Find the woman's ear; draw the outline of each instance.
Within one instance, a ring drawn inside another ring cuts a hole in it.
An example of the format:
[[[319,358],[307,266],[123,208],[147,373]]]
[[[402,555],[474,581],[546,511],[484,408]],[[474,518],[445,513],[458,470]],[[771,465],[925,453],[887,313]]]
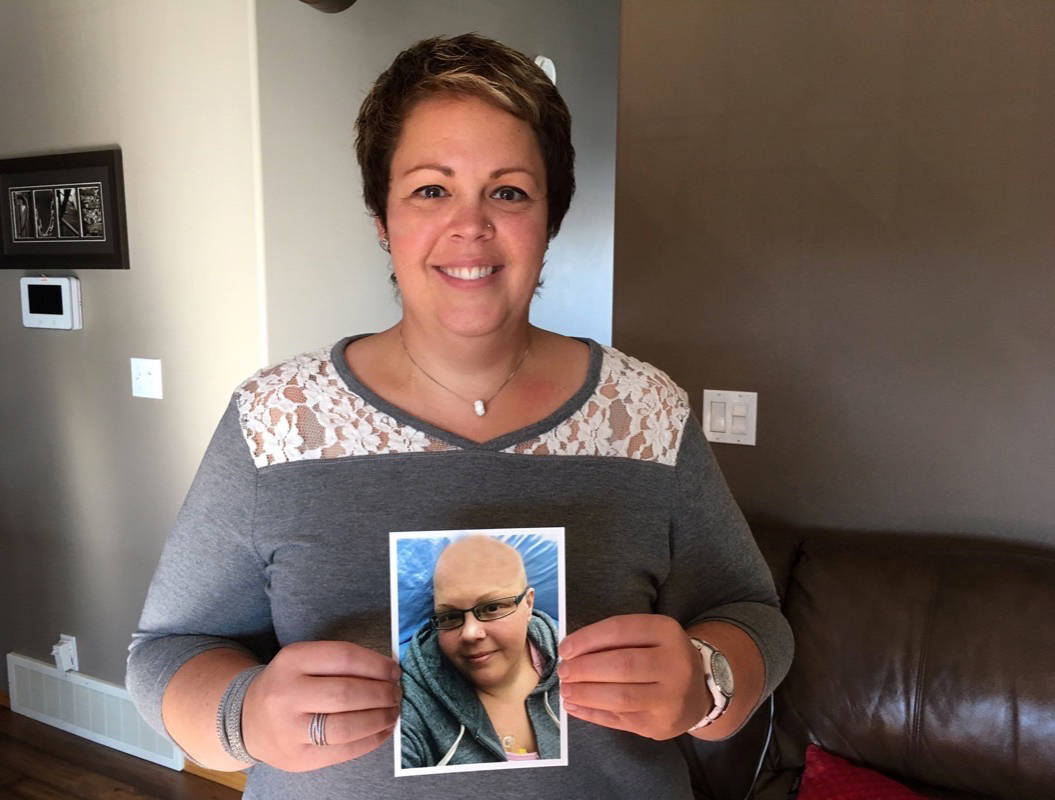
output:
[[[379,218],[375,216],[374,220],[378,236],[378,242],[379,246],[386,254],[391,252],[390,243],[383,224]],[[395,276],[393,272],[392,279],[393,283],[395,283]]]

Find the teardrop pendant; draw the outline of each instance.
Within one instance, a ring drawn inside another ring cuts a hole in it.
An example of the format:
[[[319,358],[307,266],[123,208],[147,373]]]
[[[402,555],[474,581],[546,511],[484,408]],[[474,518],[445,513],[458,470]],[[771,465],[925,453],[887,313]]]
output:
[[[492,400],[507,386],[517,373],[527,357],[531,346],[527,346],[516,365],[504,381],[487,400],[479,399],[472,401],[472,406],[475,414],[479,417],[483,417],[487,412],[486,404]],[[401,345],[408,359],[415,368],[436,385],[464,401],[469,402],[468,398],[456,392],[439,381],[420,366],[408,349],[402,335],[402,324],[398,331]]]

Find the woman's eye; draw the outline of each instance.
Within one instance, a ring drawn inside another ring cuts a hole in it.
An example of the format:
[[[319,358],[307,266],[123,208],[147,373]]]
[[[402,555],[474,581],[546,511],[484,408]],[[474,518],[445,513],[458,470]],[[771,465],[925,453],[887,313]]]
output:
[[[415,192],[415,194],[426,199],[435,199],[440,198],[446,195],[446,193],[442,186],[435,185],[430,185],[419,188]]]
[[[509,186],[503,186],[493,192],[492,197],[507,202],[515,202],[520,200],[527,199],[527,194],[522,190],[518,188]]]

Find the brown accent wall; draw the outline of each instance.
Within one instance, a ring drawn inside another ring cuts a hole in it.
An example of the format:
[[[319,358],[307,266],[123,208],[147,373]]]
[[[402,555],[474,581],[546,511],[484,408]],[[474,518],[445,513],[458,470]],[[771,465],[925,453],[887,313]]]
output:
[[[613,344],[662,367],[689,391],[698,413],[703,388],[759,391],[758,445],[713,446],[735,495],[749,516],[806,525],[976,533],[1055,544],[1055,2],[886,0],[873,2],[727,0],[623,0],[618,142]]]

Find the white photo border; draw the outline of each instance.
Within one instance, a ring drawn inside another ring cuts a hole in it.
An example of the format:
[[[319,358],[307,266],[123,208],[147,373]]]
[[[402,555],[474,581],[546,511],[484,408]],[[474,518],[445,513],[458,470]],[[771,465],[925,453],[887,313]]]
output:
[[[399,640],[400,628],[399,617],[398,542],[407,539],[458,539],[466,536],[483,535],[502,540],[516,536],[533,535],[555,543],[557,547],[557,563],[558,643],[566,636],[566,576],[564,527],[535,528],[468,529],[389,532],[391,646],[393,657],[399,660]],[[401,718],[397,723],[393,733],[393,751],[394,773],[396,777],[505,769],[515,769],[564,766],[568,765],[568,732],[567,715],[562,701],[560,711],[561,753],[559,758],[529,761],[493,762],[435,767],[403,768],[401,761]]]

